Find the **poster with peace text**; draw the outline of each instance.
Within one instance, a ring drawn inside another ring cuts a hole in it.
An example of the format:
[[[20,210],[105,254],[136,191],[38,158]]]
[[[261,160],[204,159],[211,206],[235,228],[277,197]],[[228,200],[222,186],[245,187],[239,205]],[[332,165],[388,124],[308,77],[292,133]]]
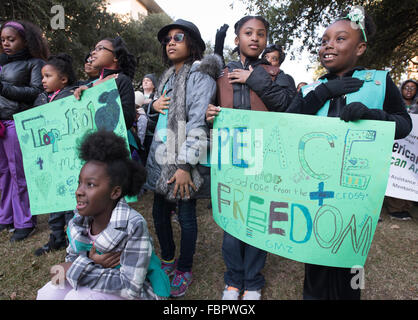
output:
[[[391,162],[388,185],[387,186],[386,195],[395,198],[418,202],[418,114],[410,114],[413,125],[412,130],[408,136],[403,139],[395,140],[393,145]]]
[[[345,122],[339,119],[305,115],[236,110],[224,108],[216,119],[212,133],[211,176],[211,189],[214,221],[225,231],[245,242],[274,254],[305,263],[339,267],[364,266],[379,217],[387,182],[395,127],[393,122],[369,121]]]
[[[83,162],[78,158],[77,147],[86,133],[102,129],[109,131],[113,131],[127,141],[127,132],[125,124],[118,91],[114,78],[101,84],[84,91],[79,101],[72,95],[14,115],[15,124],[22,153],[24,169],[28,188],[31,212],[34,215],[70,210],[74,210],[76,206],[75,192],[78,185],[78,178]]]

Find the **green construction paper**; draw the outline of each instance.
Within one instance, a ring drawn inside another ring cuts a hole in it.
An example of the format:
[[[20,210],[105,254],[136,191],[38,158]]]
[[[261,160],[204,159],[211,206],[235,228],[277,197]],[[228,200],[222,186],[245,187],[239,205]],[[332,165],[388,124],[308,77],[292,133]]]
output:
[[[364,266],[378,220],[387,184],[395,126],[393,122],[369,121],[344,122],[337,118],[331,118],[292,114],[236,110],[223,108],[216,120],[212,134],[211,187],[214,220],[222,229],[243,241],[266,251],[294,260],[306,263],[347,268]]]
[[[83,164],[78,157],[77,148],[84,134],[101,129],[113,131],[127,141],[127,132],[125,124],[118,91],[114,78],[101,84],[84,91],[80,100],[76,100],[73,95],[14,115],[16,129],[22,153],[24,168],[28,189],[31,213],[35,215],[70,210],[74,210],[76,206],[75,193],[78,186],[78,177]]]

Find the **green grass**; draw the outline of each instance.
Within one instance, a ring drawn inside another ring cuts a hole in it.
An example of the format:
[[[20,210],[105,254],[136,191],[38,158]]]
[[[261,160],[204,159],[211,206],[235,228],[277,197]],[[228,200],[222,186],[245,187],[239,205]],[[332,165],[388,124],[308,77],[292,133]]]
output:
[[[412,212],[413,220],[404,222],[391,220],[384,209],[381,215],[384,221],[378,224],[365,268],[366,273],[365,288],[362,292],[362,299],[366,300],[377,299],[418,299],[418,259],[417,255],[418,243],[418,206]],[[50,280],[49,271],[51,266],[64,261],[65,251],[53,252],[37,258],[33,252],[48,241],[49,235],[49,230],[47,222],[48,215],[38,216],[38,224],[36,233],[28,239],[22,242],[11,244],[9,240],[11,234],[5,231],[0,233],[0,300],[31,300],[36,298],[37,290]],[[211,210],[207,209],[208,200],[200,200],[198,204],[198,237],[193,269],[194,280],[187,293],[182,299],[220,299],[224,285],[223,276],[225,270],[221,250],[223,232],[212,219]],[[302,292],[304,273],[304,264],[270,254],[268,254],[266,265],[263,271],[266,279],[266,285],[262,293],[263,299],[284,300],[297,300],[302,298]],[[152,193],[148,192],[141,201],[133,205],[147,220],[150,231],[153,235],[156,252],[159,253],[158,241],[155,235],[152,220]],[[180,229],[178,223],[173,222],[174,231],[177,245],[179,243]]]

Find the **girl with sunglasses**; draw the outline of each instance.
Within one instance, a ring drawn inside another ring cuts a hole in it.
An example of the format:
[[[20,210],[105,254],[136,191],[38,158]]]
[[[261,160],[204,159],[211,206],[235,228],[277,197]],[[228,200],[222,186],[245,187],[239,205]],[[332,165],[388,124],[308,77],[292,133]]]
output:
[[[128,50],[122,38],[118,36],[114,39],[110,38],[106,38],[98,42],[90,55],[91,67],[100,70],[98,79],[86,85],[84,85],[75,90],[74,94],[77,99],[80,99],[82,92],[90,87],[95,86],[110,79],[115,78],[116,83],[119,93],[126,126],[128,130],[132,127],[136,115],[134,89],[132,83],[136,67],[136,62],[135,58]]]
[[[192,280],[192,269],[197,237],[196,198],[210,198],[210,169],[204,165],[207,161],[209,131],[204,115],[208,104],[214,102],[216,91],[216,78],[220,73],[222,62],[219,57],[209,56],[202,60],[205,44],[197,27],[191,22],[180,19],[160,29],[158,38],[162,45],[163,60],[170,67],[162,74],[155,99],[152,103],[152,112],[160,112],[147,162],[147,181],[145,187],[154,191],[153,216],[155,229],[160,243],[163,270],[169,275],[174,275],[171,284],[171,296],[176,297],[184,295]],[[178,218],[181,229],[180,255],[178,261],[175,257],[175,246],[170,216],[173,201],[178,203]]]

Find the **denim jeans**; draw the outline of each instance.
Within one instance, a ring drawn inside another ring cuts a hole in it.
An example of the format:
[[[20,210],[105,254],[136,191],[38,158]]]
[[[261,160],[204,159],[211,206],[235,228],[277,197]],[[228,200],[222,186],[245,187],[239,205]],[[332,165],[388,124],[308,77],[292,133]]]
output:
[[[222,246],[222,253],[227,270],[224,275],[224,280],[227,285],[232,286],[241,290],[258,290],[263,288],[265,283],[264,277],[261,273],[261,271],[264,267],[267,255],[267,252],[250,245],[232,236],[225,231]]]
[[[178,260],[177,269],[182,272],[188,272],[192,270],[193,258],[195,251],[197,236],[196,202],[197,200],[193,199],[188,201],[178,201],[178,217],[181,230],[180,255]],[[170,213],[174,206],[171,202],[165,200],[164,196],[154,193],[153,214],[154,225],[161,249],[161,259],[168,261],[173,259],[175,255],[175,251],[176,247],[174,241]]]
[[[65,241],[66,235],[65,229],[65,225],[68,225],[68,222],[72,219],[74,215],[74,211],[66,211],[62,212],[58,212],[50,213],[49,217],[48,222],[51,232],[54,236],[57,242],[61,242]]]

